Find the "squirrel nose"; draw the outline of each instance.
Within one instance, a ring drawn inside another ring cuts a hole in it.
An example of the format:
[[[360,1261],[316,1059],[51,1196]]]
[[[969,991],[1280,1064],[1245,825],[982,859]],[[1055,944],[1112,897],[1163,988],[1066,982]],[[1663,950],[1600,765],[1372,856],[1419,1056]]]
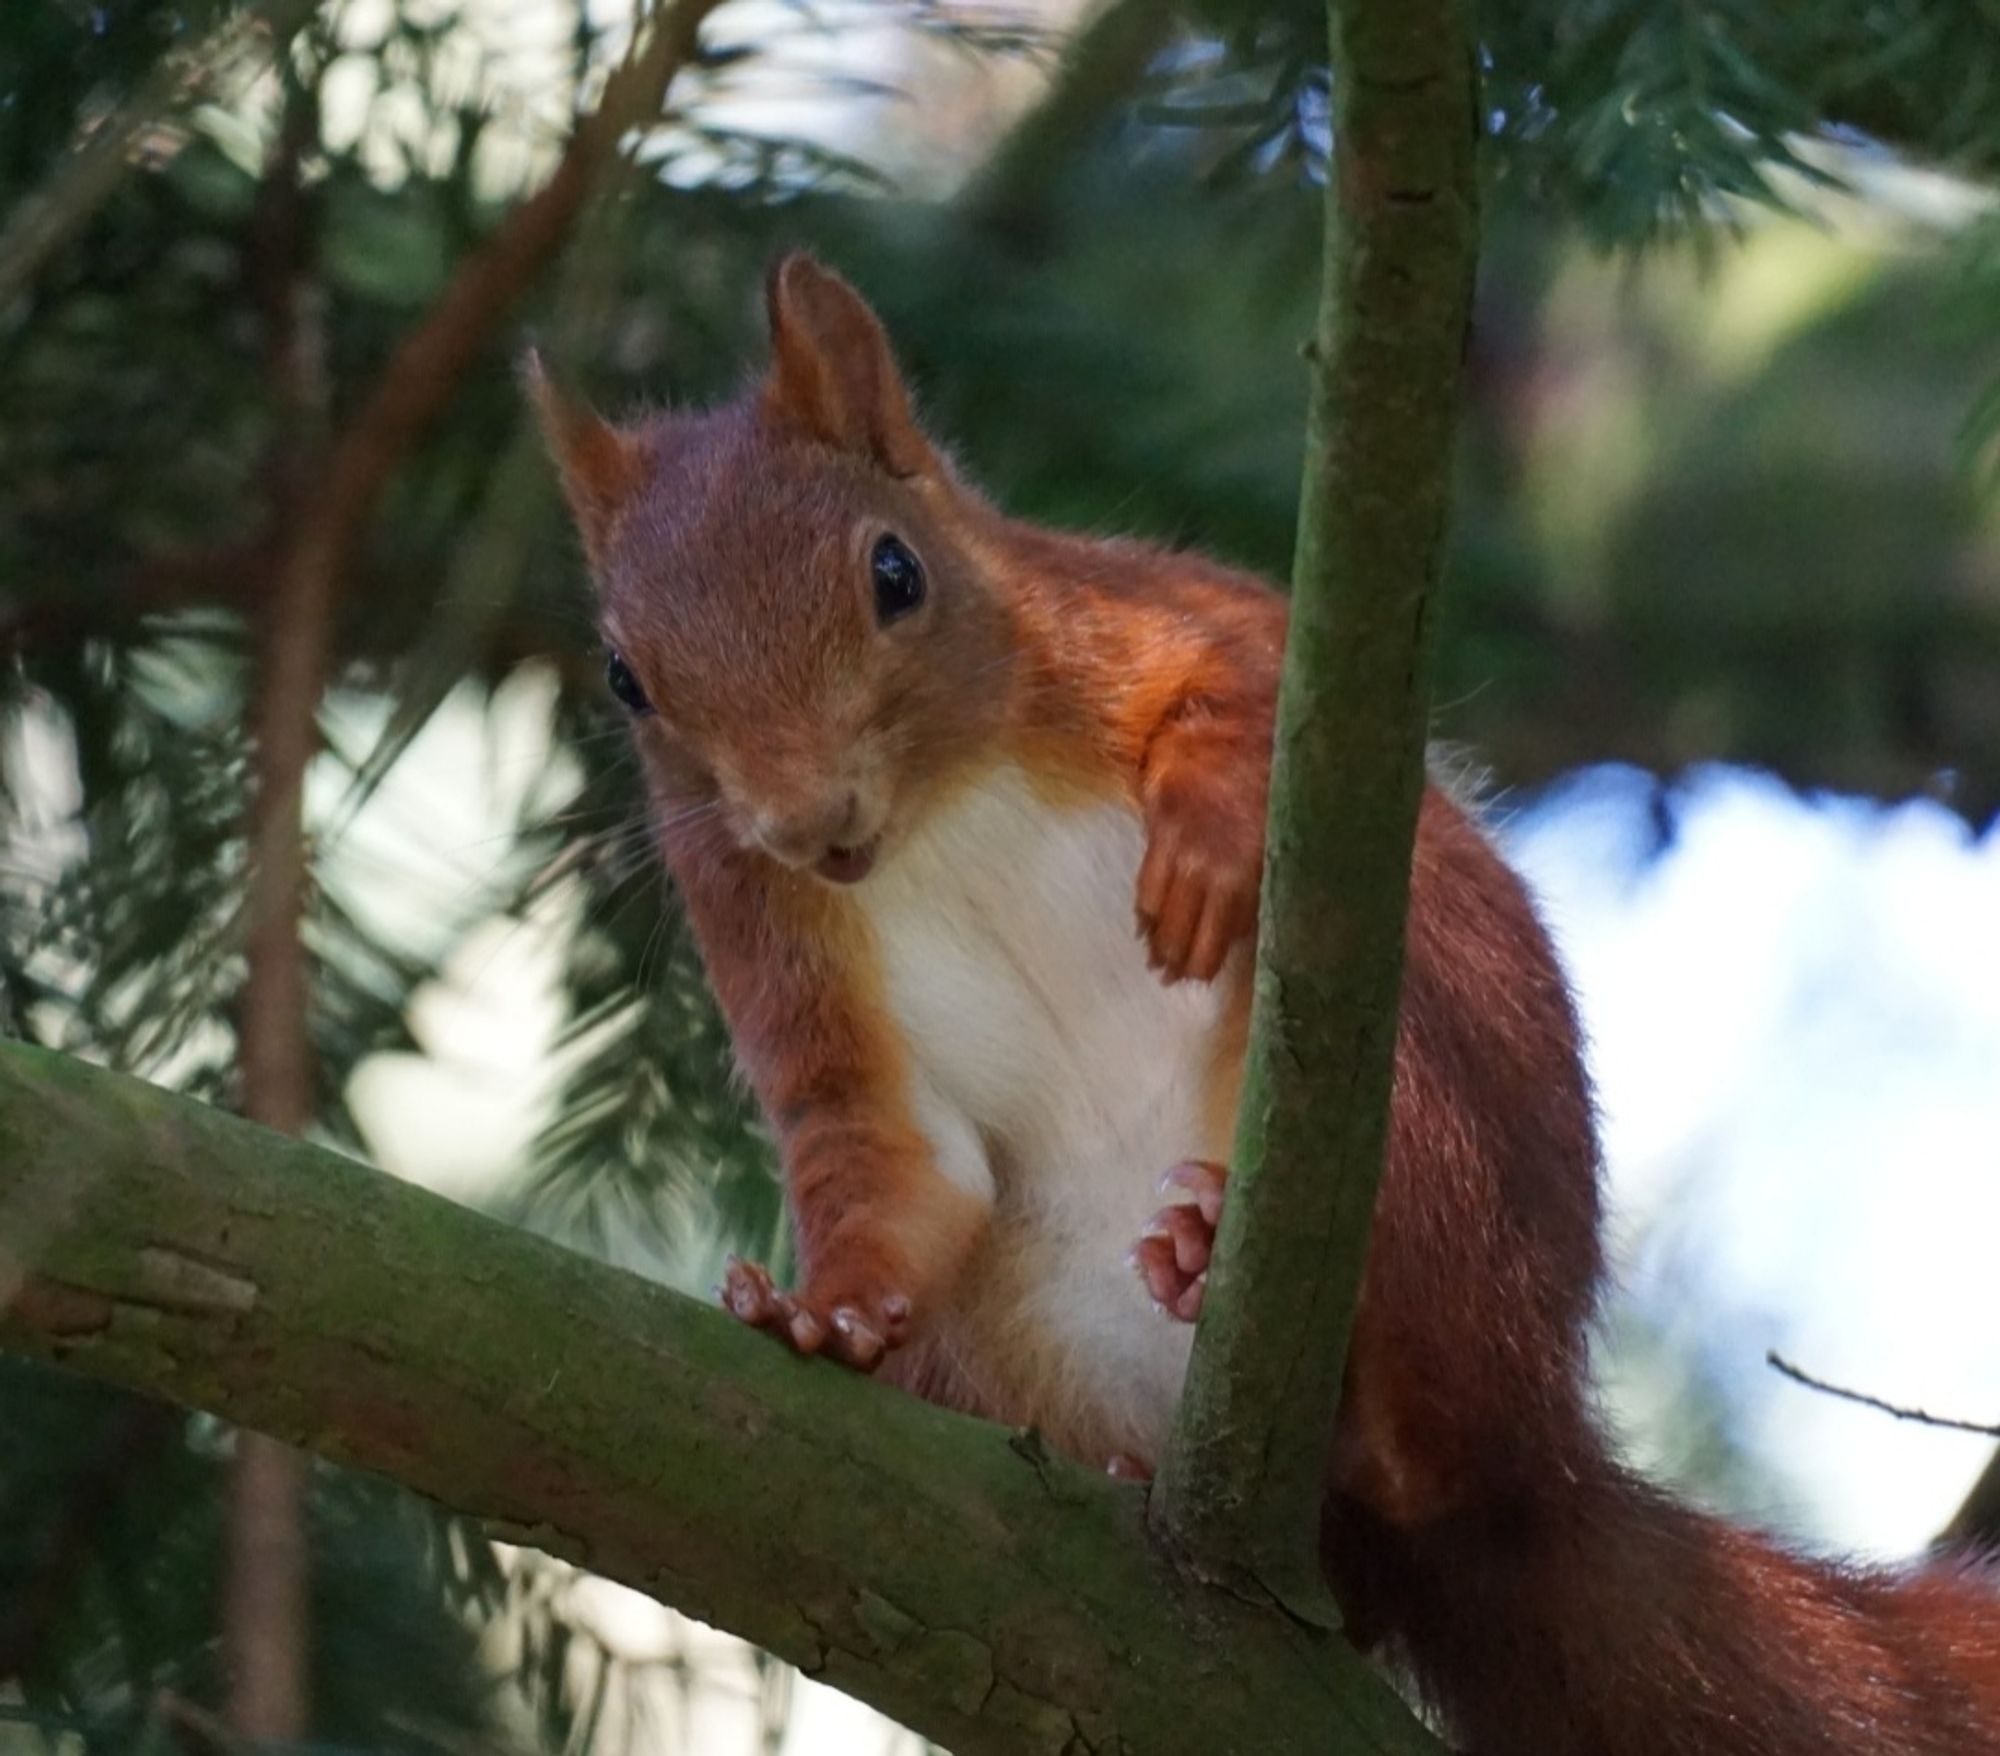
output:
[[[812,865],[834,847],[845,846],[858,839],[863,807],[858,792],[850,787],[811,804],[780,811],[759,810],[752,824],[757,841],[776,858],[791,865]]]

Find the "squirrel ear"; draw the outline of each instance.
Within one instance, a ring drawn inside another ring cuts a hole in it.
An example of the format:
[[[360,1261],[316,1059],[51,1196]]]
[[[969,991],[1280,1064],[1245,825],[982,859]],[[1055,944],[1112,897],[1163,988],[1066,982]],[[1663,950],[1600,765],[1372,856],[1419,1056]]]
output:
[[[551,380],[537,351],[531,348],[523,358],[520,373],[539,420],[546,444],[559,469],[565,492],[591,564],[599,564],[620,513],[643,480],[646,464],[645,448],[638,438],[606,422],[596,412],[567,394]]]
[[[775,357],[762,397],[766,415],[798,427],[829,444],[869,458],[898,478],[938,472],[938,459],[913,418],[909,400],[880,321],[851,285],[804,253],[792,253],[775,262],[765,289]]]

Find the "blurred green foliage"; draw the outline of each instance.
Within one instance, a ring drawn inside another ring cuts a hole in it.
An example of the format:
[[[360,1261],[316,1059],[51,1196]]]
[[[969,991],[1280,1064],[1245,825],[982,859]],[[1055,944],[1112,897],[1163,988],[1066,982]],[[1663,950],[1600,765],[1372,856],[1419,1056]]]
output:
[[[884,310],[936,426],[1001,501],[1026,517],[1204,547],[1281,577],[1290,557],[1301,382],[1329,145],[1321,11],[1301,0],[1202,0],[1133,72],[1054,63],[1065,116],[1091,122],[965,202],[904,194],[945,90],[1046,53],[1033,19],[916,0],[711,24],[711,57],[464,380],[375,509],[340,605],[335,683],[380,735],[330,743],[309,943],[323,1131],[366,1151],[346,1095],[367,1057],[412,1048],[410,1000],[483,920],[558,906],[564,1080],[527,1164],[496,1200],[593,1248],[782,1247],[776,1181],[638,816],[635,779],[605,703],[575,553],[509,370],[524,331],[607,404],[725,396],[757,358],[759,275],[774,247],[808,240],[849,270]],[[1715,757],[1768,764],[1801,784],[1945,793],[1981,816],[2000,802],[2000,578],[1982,468],[2000,421],[1989,313],[2000,269],[1984,180],[2000,161],[2000,9],[1990,0],[1754,0],[1671,9],[1635,0],[1493,2],[1483,14],[1492,246],[1482,293],[1438,725],[1519,786],[1610,756],[1664,770]],[[0,712],[9,733],[0,861],[0,1012],[7,1028],[233,1101],[251,617],[286,549],[278,459],[301,440],[272,368],[278,290],[304,287],[337,434],[404,335],[559,151],[571,106],[525,85],[495,9],[460,0],[329,4],[269,45],[278,76],[224,75],[245,15],[222,0],[12,0],[0,18],[0,258],[96,132],[143,101],[130,168],[70,220],[0,311]],[[0,1395],[0,1697],[100,1750],[181,1746],[161,1702],[215,1706],[216,1432],[104,1391],[9,1370]],[[582,1747],[591,1735],[556,1597],[508,1584],[483,1538],[379,1486],[315,1471],[315,1738],[352,1749]],[[482,886],[412,948],[342,887],[343,828],[447,700],[483,699],[526,666],[557,678],[547,761],[560,802],[519,822]],[[587,85],[615,45],[562,8],[538,66]],[[473,1634],[498,1614],[535,1617],[514,1678],[497,1679]],[[887,95],[861,33],[888,24],[922,49]],[[319,124],[297,156],[276,149],[285,106]]]

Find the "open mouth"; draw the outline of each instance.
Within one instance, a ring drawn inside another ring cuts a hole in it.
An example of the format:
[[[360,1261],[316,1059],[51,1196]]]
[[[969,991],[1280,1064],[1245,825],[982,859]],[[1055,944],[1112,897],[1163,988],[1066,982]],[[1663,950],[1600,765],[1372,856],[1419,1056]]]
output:
[[[877,836],[856,847],[831,847],[817,863],[815,869],[821,877],[836,884],[857,884],[868,875],[874,865],[880,844],[881,837]]]

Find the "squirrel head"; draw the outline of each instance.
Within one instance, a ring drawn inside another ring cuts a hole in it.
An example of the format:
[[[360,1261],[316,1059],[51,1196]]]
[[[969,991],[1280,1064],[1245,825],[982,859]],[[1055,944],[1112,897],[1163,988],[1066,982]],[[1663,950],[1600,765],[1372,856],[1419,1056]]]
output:
[[[948,780],[976,765],[1004,717],[1015,644],[1009,616],[978,560],[979,505],[920,430],[881,324],[852,286],[811,259],[796,253],[777,262],[766,286],[774,358],[764,379],[731,405],[613,425],[559,393],[531,355],[526,375],[595,579],[612,689],[633,714],[664,830],[695,821],[777,861],[839,883],[859,880]]]

